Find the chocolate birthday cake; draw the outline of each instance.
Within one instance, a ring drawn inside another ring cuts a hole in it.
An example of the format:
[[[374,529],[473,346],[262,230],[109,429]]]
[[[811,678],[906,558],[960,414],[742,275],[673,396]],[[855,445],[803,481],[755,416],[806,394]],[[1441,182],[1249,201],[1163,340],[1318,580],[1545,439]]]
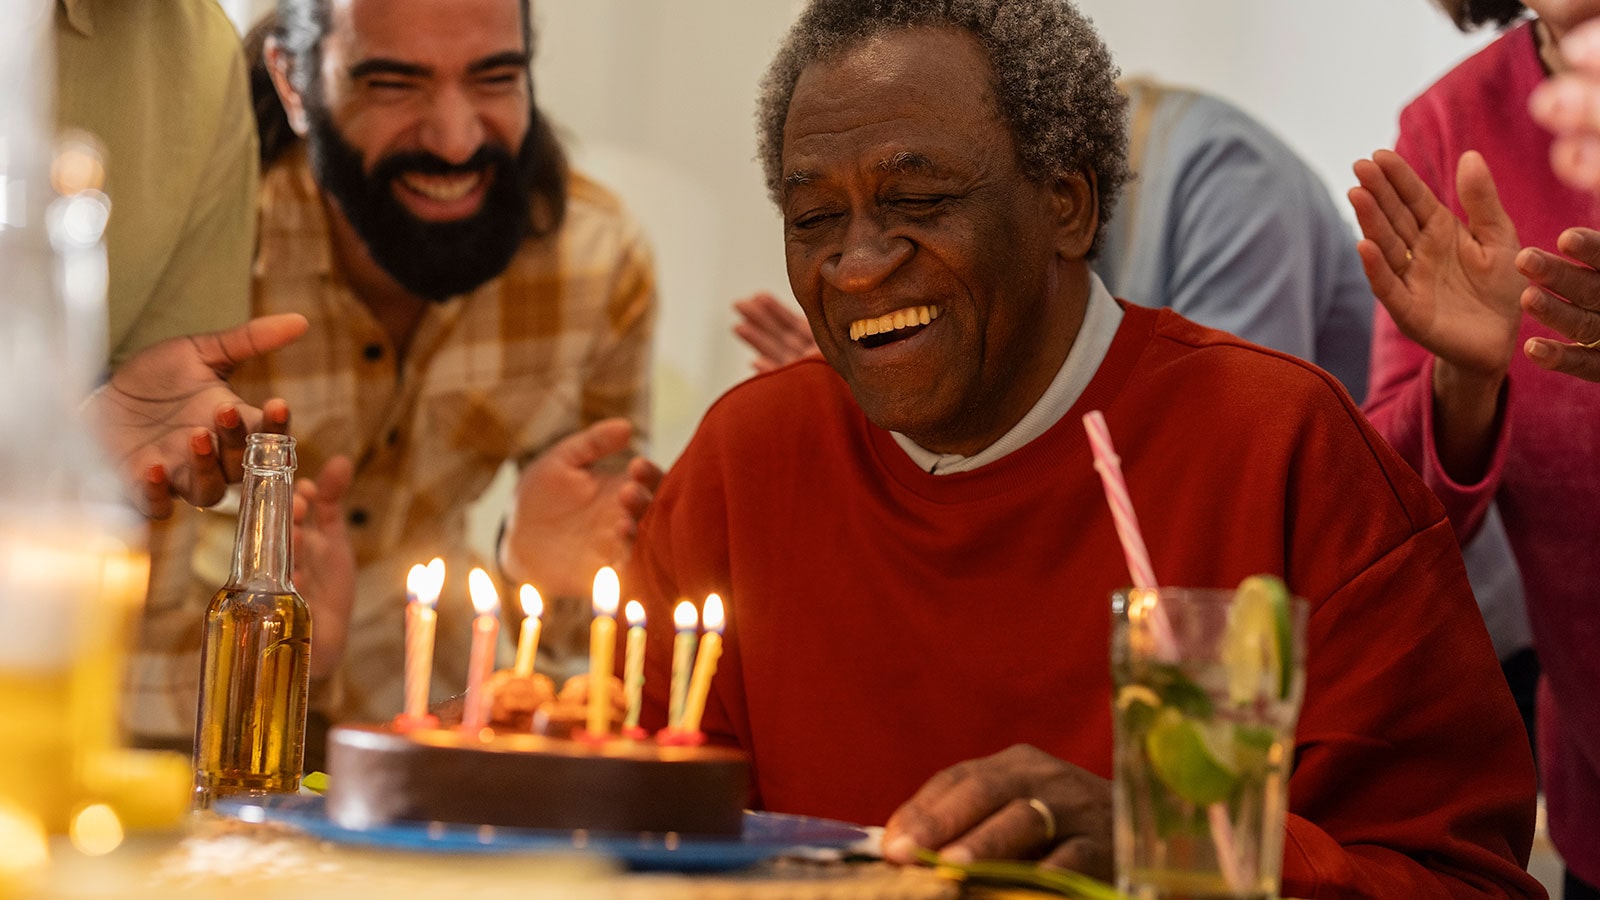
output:
[[[331,820],[345,828],[366,829],[398,820],[477,824],[527,828],[738,836],[748,789],[748,762],[744,754],[724,747],[672,746],[620,737],[614,726],[609,740],[594,742],[569,738],[574,721],[581,729],[582,685],[571,685],[553,697],[547,683],[498,675],[490,727],[469,735],[455,726],[401,730],[391,726],[339,726],[329,732],[327,762],[331,778],[326,805]]]

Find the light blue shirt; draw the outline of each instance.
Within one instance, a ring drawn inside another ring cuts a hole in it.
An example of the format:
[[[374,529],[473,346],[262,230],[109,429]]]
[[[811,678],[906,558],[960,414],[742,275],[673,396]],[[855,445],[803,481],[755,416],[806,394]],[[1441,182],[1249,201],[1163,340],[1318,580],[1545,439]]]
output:
[[[1359,403],[1366,393],[1374,298],[1361,268],[1352,231],[1339,214],[1325,185],[1293,151],[1256,120],[1220,99],[1183,89],[1163,87],[1147,132],[1135,182],[1123,193],[1106,228],[1102,254],[1092,263],[1114,295],[1145,306],[1168,307],[1197,322],[1310,361],[1336,376]]]

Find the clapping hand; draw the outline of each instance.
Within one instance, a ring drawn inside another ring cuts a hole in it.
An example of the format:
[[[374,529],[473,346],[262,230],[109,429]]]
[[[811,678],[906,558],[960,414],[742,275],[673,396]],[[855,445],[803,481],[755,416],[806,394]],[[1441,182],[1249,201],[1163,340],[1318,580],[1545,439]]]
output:
[[[633,427],[626,419],[615,418],[599,421],[555,444],[525,468],[519,479],[499,550],[502,569],[515,580],[531,583],[548,596],[585,596],[590,592],[595,571],[601,566],[621,564],[630,555],[638,524],[661,481],[662,471],[648,460],[637,456],[618,469],[605,467],[605,460],[628,449]]]
[[[888,819],[883,844],[886,857],[900,863],[912,863],[919,848],[937,850],[948,862],[964,863],[979,859],[1039,859],[1043,865],[1068,869],[1106,880],[1113,876],[1111,783],[1030,745],[1015,745],[992,756],[960,763],[935,775]]]
[[[1504,376],[1514,350],[1521,312],[1517,299],[1526,282],[1513,263],[1520,246],[1515,227],[1501,205],[1488,166],[1476,151],[1462,155],[1456,185],[1468,221],[1463,225],[1401,157],[1390,151],[1377,151],[1371,160],[1360,160],[1353,167],[1361,185],[1348,193],[1365,239],[1357,244],[1363,267],[1374,292],[1401,331],[1444,362],[1480,379],[1494,381]]]
[[[297,479],[293,504],[293,582],[312,613],[313,637],[310,666],[312,680],[329,678],[340,664],[346,644],[355,594],[356,560],[346,523],[343,501],[353,478],[353,465],[347,456],[336,456],[326,463],[315,479]]]
[[[805,318],[780,303],[771,293],[762,292],[732,304],[742,320],[732,328],[735,334],[758,354],[752,365],[759,373],[779,368],[806,356],[821,356]]]
[[[240,481],[246,436],[253,431],[287,433],[290,412],[282,400],[271,400],[259,410],[243,402],[225,381],[239,363],[283,347],[302,335],[308,326],[302,315],[286,314],[258,318],[230,330],[170,339],[151,346],[131,356],[85,404],[85,412],[120,470],[132,500],[145,515],[159,519],[171,515],[174,496],[201,507],[220,501],[227,483]]]
[[[1571,260],[1534,248],[1525,249],[1517,258],[1518,267],[1532,282],[1522,295],[1522,307],[1528,314],[1577,343],[1567,343],[1540,337],[1528,338],[1523,350],[1536,365],[1593,382],[1600,382],[1600,270],[1600,232],[1585,228],[1569,228],[1560,235],[1556,247]]]

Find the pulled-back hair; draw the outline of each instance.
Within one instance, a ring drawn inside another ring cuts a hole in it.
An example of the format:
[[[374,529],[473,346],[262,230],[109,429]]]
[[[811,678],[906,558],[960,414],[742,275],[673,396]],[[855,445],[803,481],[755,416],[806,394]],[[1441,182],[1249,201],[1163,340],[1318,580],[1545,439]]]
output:
[[[274,39],[289,59],[289,82],[310,106],[322,104],[320,74],[323,37],[331,25],[330,0],[277,0],[277,8],[258,21],[244,38],[244,50],[249,71],[252,105],[257,122],[260,163],[263,171],[299,142],[272,81],[265,50],[268,38]],[[537,105],[530,88],[530,120],[524,142],[532,142],[526,152],[534,162],[532,199],[539,214],[534,217],[534,235],[552,232],[564,218],[566,202],[567,160],[552,126]],[[520,0],[524,46],[531,56],[534,45],[530,0]]]
[[[1437,5],[1446,12],[1461,31],[1470,31],[1492,22],[1498,27],[1502,27],[1518,19],[1527,9],[1520,0],[1433,0]]]
[[[952,27],[972,32],[987,52],[993,89],[1001,113],[1010,126],[1024,172],[1035,180],[1050,181],[1072,174],[1092,173],[1098,190],[1099,220],[1102,233],[1128,174],[1124,117],[1125,99],[1116,87],[1117,69],[1092,24],[1067,0],[813,0],[791,28],[763,80],[757,111],[759,148],[769,195],[781,203],[783,132],[796,85],[803,70],[814,63],[832,60],[867,40],[891,32],[920,27]]]

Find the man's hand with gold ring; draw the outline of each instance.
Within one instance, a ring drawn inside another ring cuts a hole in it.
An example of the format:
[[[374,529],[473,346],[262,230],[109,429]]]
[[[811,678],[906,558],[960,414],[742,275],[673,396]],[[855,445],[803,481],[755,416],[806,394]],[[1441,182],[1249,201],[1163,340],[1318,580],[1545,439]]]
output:
[[[1043,865],[1072,870],[1107,880],[1112,876],[1111,782],[1029,745],[1015,745],[989,757],[965,761],[936,774],[889,818],[884,835],[884,855],[894,862],[912,862],[918,849],[932,850],[951,863],[960,864],[980,859],[1038,859]]]

